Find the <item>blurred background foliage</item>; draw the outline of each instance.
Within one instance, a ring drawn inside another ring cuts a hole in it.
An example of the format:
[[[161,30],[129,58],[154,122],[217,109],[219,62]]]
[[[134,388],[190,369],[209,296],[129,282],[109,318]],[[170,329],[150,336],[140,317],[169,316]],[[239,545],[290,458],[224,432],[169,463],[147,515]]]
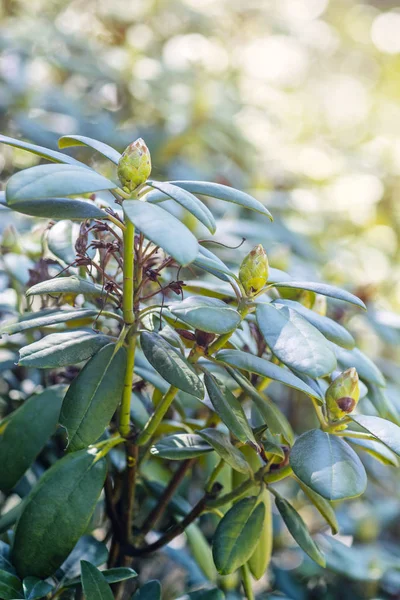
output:
[[[398,420],[400,380],[400,11],[397,3],[387,0],[359,3],[355,0],[128,0],[4,0],[0,6],[0,132],[56,149],[58,136],[74,133],[97,138],[121,150],[136,137],[143,136],[152,153],[155,178],[209,179],[248,190],[267,205],[276,219],[272,225],[259,224],[256,217],[229,204],[212,206],[219,218],[217,240],[235,247],[245,236],[246,240],[238,250],[211,247],[226,262],[237,265],[249,248],[260,241],[267,249],[271,265],[285,270],[298,279],[321,279],[351,289],[369,304],[368,315],[331,304],[329,313],[349,327],[361,349],[374,359],[388,379],[387,394],[369,392],[362,409]],[[394,469],[371,460],[367,464],[371,482],[364,497],[338,506],[341,546],[329,537],[324,543],[331,546],[329,568],[324,572],[291,547],[291,540],[277,524],[272,572],[259,583],[260,598],[400,598],[400,480]],[[3,210],[0,221],[2,253],[0,279],[0,309],[7,314],[17,308],[27,282],[40,276],[44,224]],[[156,564],[148,564],[143,576],[164,578],[165,600],[178,597],[181,581],[200,577],[181,544],[167,550]],[[16,404],[34,389],[36,373],[28,373],[22,382],[12,372],[15,348],[3,344],[0,390],[3,406],[10,400]],[[0,174],[3,187],[11,172],[38,163],[39,157],[3,145],[0,149]],[[298,433],[305,429],[310,416],[303,405],[291,402],[286,409]],[[309,506],[302,513],[312,531],[319,531],[322,524]],[[90,157],[86,148],[72,150],[75,156]],[[303,500],[293,488],[294,499],[300,507]],[[110,165],[99,164],[105,174]]]

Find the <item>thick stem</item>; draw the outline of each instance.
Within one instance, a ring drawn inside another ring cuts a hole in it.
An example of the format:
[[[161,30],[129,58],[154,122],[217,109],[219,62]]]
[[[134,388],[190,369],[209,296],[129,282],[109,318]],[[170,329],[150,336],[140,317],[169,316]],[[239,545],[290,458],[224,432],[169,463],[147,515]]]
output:
[[[245,563],[241,568],[241,575],[244,592],[247,599],[248,600],[254,600],[254,594],[253,594],[251,578],[250,571],[247,563]]]

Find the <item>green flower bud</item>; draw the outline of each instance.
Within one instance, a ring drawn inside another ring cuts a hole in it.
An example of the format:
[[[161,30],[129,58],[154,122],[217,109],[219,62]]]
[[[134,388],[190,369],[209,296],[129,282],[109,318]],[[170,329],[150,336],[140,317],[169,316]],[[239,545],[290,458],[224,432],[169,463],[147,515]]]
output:
[[[325,396],[328,412],[331,419],[336,420],[341,419],[353,411],[357,404],[360,396],[359,384],[359,380],[357,372],[355,368],[350,368],[343,372],[331,383],[326,392]]]
[[[239,270],[239,279],[244,288],[247,296],[251,296],[258,292],[267,283],[269,271],[268,259],[265,251],[262,245],[258,244],[244,259]]]
[[[118,176],[124,188],[125,188],[130,192],[134,191],[137,187],[145,182],[148,178],[151,172],[151,158],[150,153],[143,139],[139,138],[128,146],[123,153],[118,164]]]

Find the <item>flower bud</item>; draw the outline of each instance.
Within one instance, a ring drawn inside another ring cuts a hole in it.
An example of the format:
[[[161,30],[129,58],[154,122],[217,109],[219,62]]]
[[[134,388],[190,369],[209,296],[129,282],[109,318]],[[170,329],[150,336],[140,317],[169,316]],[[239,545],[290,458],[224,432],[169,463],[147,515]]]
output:
[[[118,176],[124,188],[125,188],[130,192],[134,191],[137,187],[145,182],[148,178],[151,172],[151,158],[150,153],[143,139],[139,138],[133,142],[126,148],[121,157],[118,164]]]
[[[244,288],[247,296],[251,296],[258,292],[267,283],[269,271],[268,259],[265,251],[262,245],[258,244],[244,259],[239,270],[239,279]]]
[[[340,374],[331,384],[328,388],[325,395],[326,402],[329,415],[334,421],[342,418],[353,411],[357,404],[360,396],[359,384],[359,380],[357,372],[355,368],[350,368]]]

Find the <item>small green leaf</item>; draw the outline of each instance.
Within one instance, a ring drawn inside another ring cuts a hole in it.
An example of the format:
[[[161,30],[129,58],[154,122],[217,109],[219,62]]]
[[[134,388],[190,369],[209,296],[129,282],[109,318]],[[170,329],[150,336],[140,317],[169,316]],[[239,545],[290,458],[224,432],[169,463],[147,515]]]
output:
[[[241,317],[236,310],[220,300],[213,298],[198,296],[191,296],[181,301],[169,305],[169,310],[181,321],[196,329],[212,333],[223,334],[235,330],[241,321]]]
[[[57,151],[56,151],[20,140],[14,139],[0,134],[0,142],[11,146],[25,150],[56,163],[61,163],[84,167],[87,166],[70,156]]]
[[[293,538],[306,554],[320,566],[325,567],[326,563],[324,555],[311,537],[303,520],[299,514],[288,501],[281,497],[276,497],[275,502],[281,516]]]
[[[368,432],[381,442],[397,455],[400,456],[400,427],[392,422],[382,418],[374,416],[356,414],[349,417],[364,430]],[[349,430],[349,436],[351,436],[351,432]]]
[[[349,292],[337,287],[326,284],[314,282],[282,281],[284,282],[274,282],[274,287],[281,288],[296,289],[312,291],[312,292],[348,302],[366,310],[366,307],[363,301]]]
[[[23,314],[16,322],[6,323],[0,328],[0,335],[6,334],[10,335],[35,328],[49,327],[57,324],[70,322],[76,320],[87,319],[96,317],[99,312],[98,310],[88,309],[71,309],[73,308],[57,309],[48,309],[33,313]]]
[[[133,569],[126,567],[115,567],[117,568],[106,569],[101,572],[104,578],[108,584],[111,584],[137,577],[137,573]],[[63,582],[63,587],[73,587],[81,584],[81,577],[76,577],[76,578]]]
[[[336,358],[324,336],[294,310],[285,306],[261,303],[256,306],[257,323],[266,342],[274,355],[283,363],[299,372],[315,378],[327,375],[336,368]]]
[[[208,428],[196,432],[210,445],[211,445],[220,457],[226,462],[235,470],[245,474],[250,475],[252,471],[250,466],[245,459],[242,453],[232,444],[227,436],[213,428]]]
[[[176,218],[161,207],[149,203],[136,200],[127,200],[123,202],[123,208],[126,216],[145,237],[156,245],[161,247],[181,265],[185,265],[189,264],[195,260],[198,253],[198,242],[194,235]]]
[[[59,164],[49,164],[36,166],[18,172],[9,179],[6,189],[6,198],[8,204],[12,209],[14,204],[35,200],[50,198],[54,198],[112,189],[118,187],[115,183],[92,170],[82,166]]]
[[[50,295],[63,294],[80,294],[89,295],[97,297],[106,297],[107,293],[102,286],[83,279],[76,276],[71,276],[67,277],[58,277],[38,283],[29,288],[26,293],[27,297],[37,295],[52,294]]]
[[[89,360],[70,386],[62,405],[60,419],[60,424],[66,429],[68,437],[68,451],[75,451],[84,448],[97,441],[109,423],[121,399],[124,385],[124,379],[126,367],[126,352],[123,347],[114,356],[115,344],[108,344],[102,348]]]
[[[121,157],[120,153],[110,146],[102,142],[92,138],[84,136],[76,135],[67,135],[69,136],[64,136],[59,139],[58,144],[59,148],[62,149],[69,147],[80,146],[85,146],[93,149],[97,151],[112,162],[117,165]]]
[[[140,339],[143,352],[150,363],[156,370],[167,382],[181,390],[202,399],[204,395],[204,390],[203,385],[192,365],[187,360],[184,356],[166,341],[163,337],[156,333],[152,332],[142,332]]]
[[[86,600],[113,600],[114,596],[102,573],[94,566],[89,562],[82,560],[81,563],[82,581],[82,585]]]
[[[0,569],[0,598],[3,600],[10,600],[23,599],[24,597],[22,585],[20,580],[14,575],[5,571]]]
[[[258,498],[255,496],[242,499],[233,506],[224,516],[219,523],[214,535],[213,544],[213,558],[218,572],[222,575],[230,574],[246,563],[253,553],[259,539],[259,535],[263,525],[265,514],[265,508],[264,503],[258,503]]]
[[[24,596],[26,600],[38,600],[48,595],[54,588],[48,583],[35,577],[26,577],[23,581]]]
[[[206,372],[204,378],[204,382],[214,408],[218,415],[228,428],[238,440],[244,443],[250,442],[256,445],[256,441],[241,404],[228,388],[221,383],[217,382],[214,376]]]
[[[197,457],[209,452],[213,451],[213,447],[208,444],[200,435],[181,433],[165,437],[154,445],[150,451],[153,456],[157,456],[161,458],[172,460],[184,460]]]
[[[92,356],[102,347],[110,342],[110,338],[106,335],[94,333],[93,330],[74,330],[51,334],[31,344],[20,349],[20,359],[18,364],[22,366],[41,368],[55,368],[62,367],[78,363],[88,359]]]
[[[386,384],[384,376],[375,364],[363,353],[357,348],[350,350],[343,349],[337,346],[333,346],[338,362],[343,369],[355,367],[360,378],[368,382],[375,384],[380,387],[384,387]]]
[[[140,589],[135,592],[130,600],[161,600],[161,586],[158,580],[152,580],[143,585]]]
[[[303,434],[296,440],[290,455],[290,465],[298,478],[314,491],[329,500],[336,500],[358,496],[365,491],[367,480],[365,470],[358,456],[346,442],[338,437],[320,430],[314,429]]]
[[[304,493],[309,499],[330,526],[333,535],[337,534],[339,530],[339,526],[337,520],[336,515],[331,505],[327,500],[307,486],[307,485],[297,478],[296,480]]]
[[[299,378],[289,371],[266,360],[246,352],[235,350],[221,350],[216,356],[217,360],[242,370],[248,371],[279,382],[299,390],[315,399],[322,405],[322,398],[318,395],[316,391],[306,384]]]
[[[147,181],[147,185],[161,192],[163,194],[155,196],[152,191],[145,199],[150,203],[163,201],[169,198],[171,198],[191,213],[213,234],[216,232],[216,224],[213,216],[209,209],[198,199],[189,192],[168,182]]]

